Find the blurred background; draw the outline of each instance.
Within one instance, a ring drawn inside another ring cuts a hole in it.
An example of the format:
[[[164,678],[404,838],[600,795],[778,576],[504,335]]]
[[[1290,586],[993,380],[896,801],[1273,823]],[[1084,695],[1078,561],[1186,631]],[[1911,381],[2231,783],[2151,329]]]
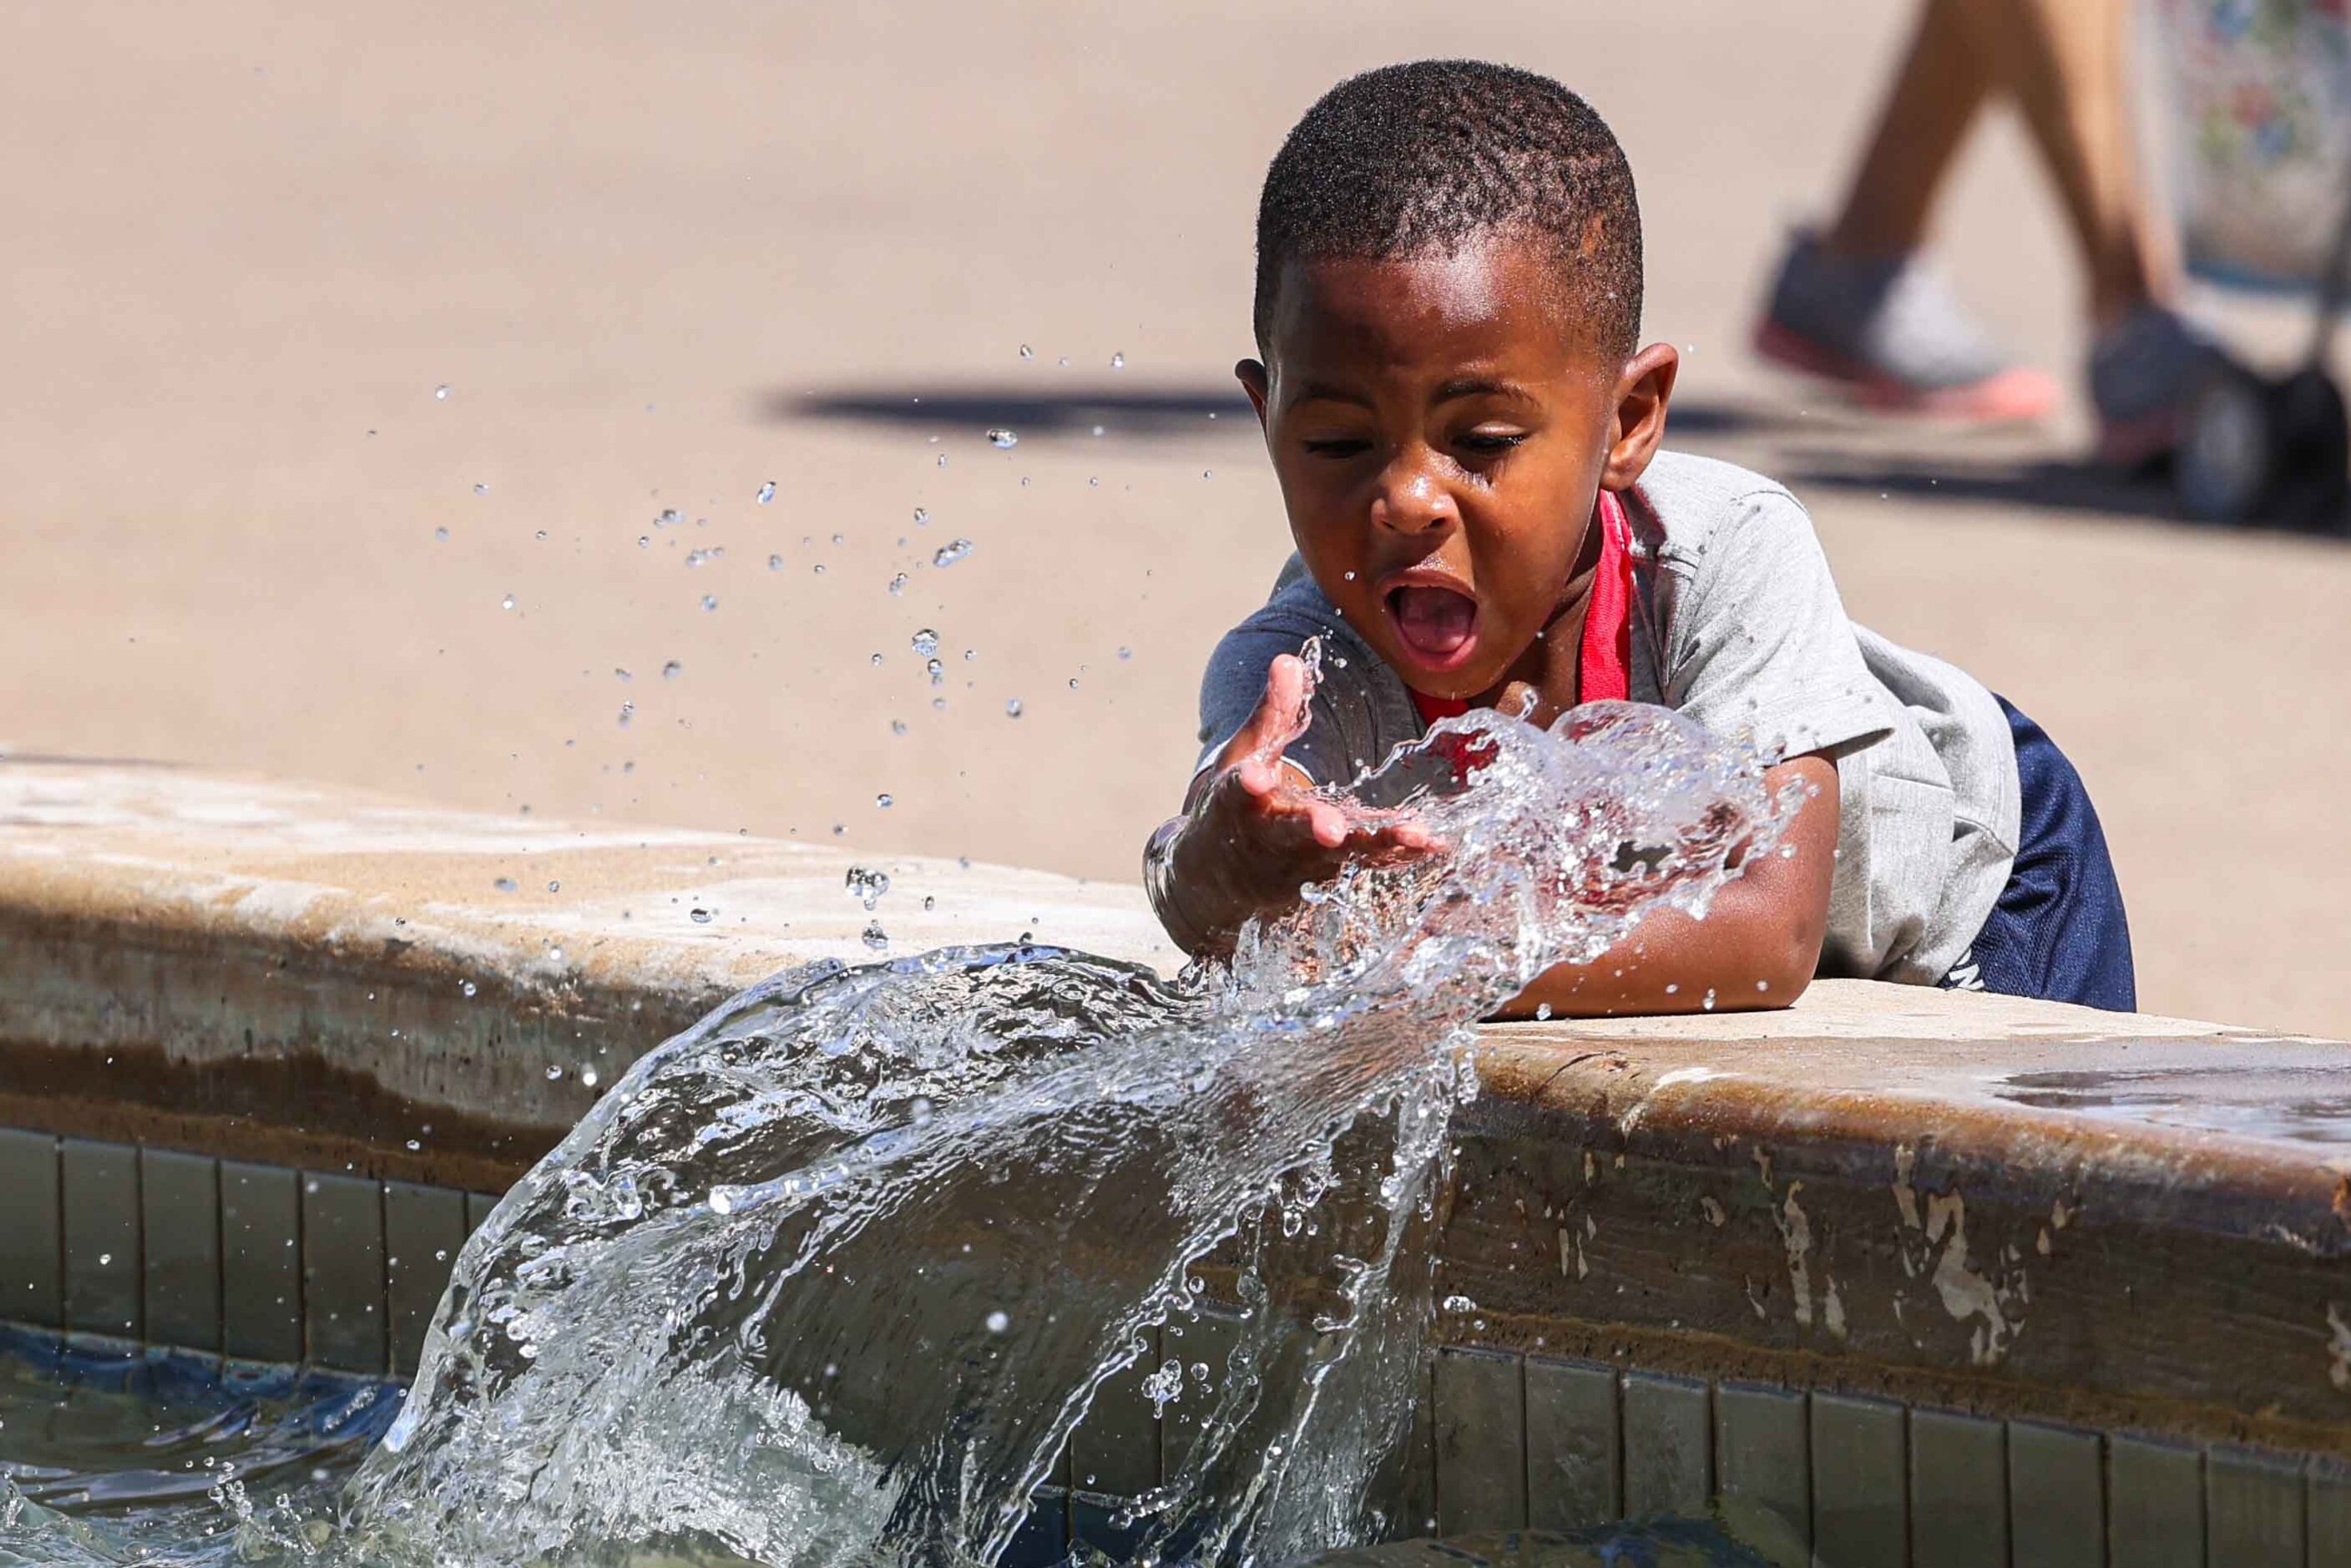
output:
[[[1213,640],[1262,597],[1288,547],[1281,510],[1229,366],[1247,351],[1252,211],[1265,162],[1303,107],[1348,71],[1425,54],[1485,56],[1554,74],[1594,100],[1631,152],[1647,219],[1648,332],[1686,350],[1673,444],[1764,468],[1809,503],[1855,619],[1965,666],[2041,720],[2077,762],[2107,823],[2137,936],[2145,1008],[2351,1035],[2342,968],[2351,549],[2311,534],[2186,523],[2163,487],[2119,484],[2081,465],[2082,281],[2056,206],[2011,116],[1998,112],[1970,144],[1936,219],[1937,249],[1969,305],[2074,399],[2039,427],[1990,434],[1865,420],[1757,363],[1747,340],[1786,230],[1834,203],[1911,26],[1905,9],[1838,4],[1259,4],[836,6],[786,3],[183,6],[27,3],[0,63],[8,244],[0,250],[0,749],[266,771],[533,816],[675,823],[1133,879],[1143,836],[1176,804],[1192,758],[1195,681]],[[2306,304],[2198,294],[2194,305],[2251,355],[2290,356],[2308,330]],[[937,636],[936,683],[914,641]]]

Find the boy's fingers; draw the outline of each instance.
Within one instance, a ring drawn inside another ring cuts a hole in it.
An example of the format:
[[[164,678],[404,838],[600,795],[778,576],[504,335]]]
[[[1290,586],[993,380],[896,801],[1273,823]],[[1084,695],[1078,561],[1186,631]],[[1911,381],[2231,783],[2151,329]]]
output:
[[[1235,754],[1273,761],[1298,732],[1308,698],[1308,678],[1304,661],[1291,654],[1277,655],[1268,667],[1265,692],[1254,712],[1234,739]]]
[[[1560,711],[1555,706],[1544,700],[1538,687],[1525,681],[1513,681],[1505,685],[1494,706],[1497,711],[1520,718],[1538,727],[1547,727]]]

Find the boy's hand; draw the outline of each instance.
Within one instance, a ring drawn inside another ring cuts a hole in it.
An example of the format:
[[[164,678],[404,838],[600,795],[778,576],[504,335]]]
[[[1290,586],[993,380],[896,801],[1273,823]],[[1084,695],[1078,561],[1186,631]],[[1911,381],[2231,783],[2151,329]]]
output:
[[[1350,863],[1385,863],[1424,856],[1439,846],[1426,826],[1406,815],[1354,810],[1318,793],[1282,759],[1284,749],[1303,733],[1310,689],[1303,662],[1282,654],[1268,669],[1266,694],[1253,716],[1196,783],[1185,815],[1162,828],[1147,858],[1161,861],[1149,883],[1161,919],[1181,946],[1193,953],[1229,951],[1240,925],[1251,916],[1287,910],[1298,904],[1300,885],[1329,880]]]

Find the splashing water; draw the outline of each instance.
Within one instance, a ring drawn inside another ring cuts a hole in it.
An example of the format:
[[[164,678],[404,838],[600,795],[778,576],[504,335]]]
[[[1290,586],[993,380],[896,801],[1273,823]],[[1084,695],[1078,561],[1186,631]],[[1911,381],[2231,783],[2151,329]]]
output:
[[[1378,1538],[1391,1525],[1389,1458],[1403,1437],[1429,1301],[1427,1228],[1476,1022],[1554,962],[1592,960],[1656,906],[1703,912],[1739,854],[1770,850],[1795,802],[1770,800],[1758,766],[1664,710],[1600,703],[1570,712],[1548,733],[1490,711],[1449,720],[1339,799],[1360,821],[1416,811],[1445,848],[1420,864],[1353,869],[1285,918],[1249,928],[1232,965],[1168,982],[1130,965],[1030,945],[957,948],[853,968],[828,961],[756,986],[648,1056],[510,1193],[463,1251],[402,1415],[341,1500],[329,1556],[343,1562],[606,1563],[643,1551],[792,1565],[994,1562],[1097,1390],[1116,1376],[1208,1406],[1181,1472],[1134,1506],[1146,1556],[1264,1563]],[[1188,1385],[1142,1360],[1149,1327],[1194,1320],[1212,1295],[1240,1316],[1236,1348]]]

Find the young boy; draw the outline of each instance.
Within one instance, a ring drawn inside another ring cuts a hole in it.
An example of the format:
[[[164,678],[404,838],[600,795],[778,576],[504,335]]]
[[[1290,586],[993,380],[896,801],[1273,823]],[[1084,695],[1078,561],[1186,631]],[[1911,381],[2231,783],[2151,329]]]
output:
[[[1165,925],[1189,952],[1223,952],[1248,917],[1282,910],[1349,862],[1427,852],[1427,835],[1410,823],[1356,830],[1313,787],[1343,786],[1437,719],[1475,704],[1550,720],[1568,706],[1609,696],[1665,705],[1759,748],[1771,783],[1813,787],[1782,843],[1725,888],[1704,920],[1658,910],[1596,964],[1555,967],[1504,1011],[1590,1015],[1789,1004],[1817,973],[1995,990],[2129,1010],[2136,1000],[2126,919],[2100,829],[2075,772],[2039,728],[1956,668],[1891,644],[1848,622],[1806,514],[1782,487],[1729,465],[1660,451],[1678,359],[1669,344],[1637,347],[1643,279],[1638,212],[1629,166],[1607,126],[1580,98],[1546,78],[1492,65],[1443,60],[1387,68],[1343,81],[1307,112],[1270,165],[1259,207],[1254,330],[1261,357],[1236,367],[1262,424],[1298,549],[1270,601],[1217,647],[1201,686],[1202,759],[1182,815],[1152,837],[1145,877]],[[1298,649],[1318,635],[1327,651],[1306,734],[1283,752],[1271,748],[1305,684]]]

